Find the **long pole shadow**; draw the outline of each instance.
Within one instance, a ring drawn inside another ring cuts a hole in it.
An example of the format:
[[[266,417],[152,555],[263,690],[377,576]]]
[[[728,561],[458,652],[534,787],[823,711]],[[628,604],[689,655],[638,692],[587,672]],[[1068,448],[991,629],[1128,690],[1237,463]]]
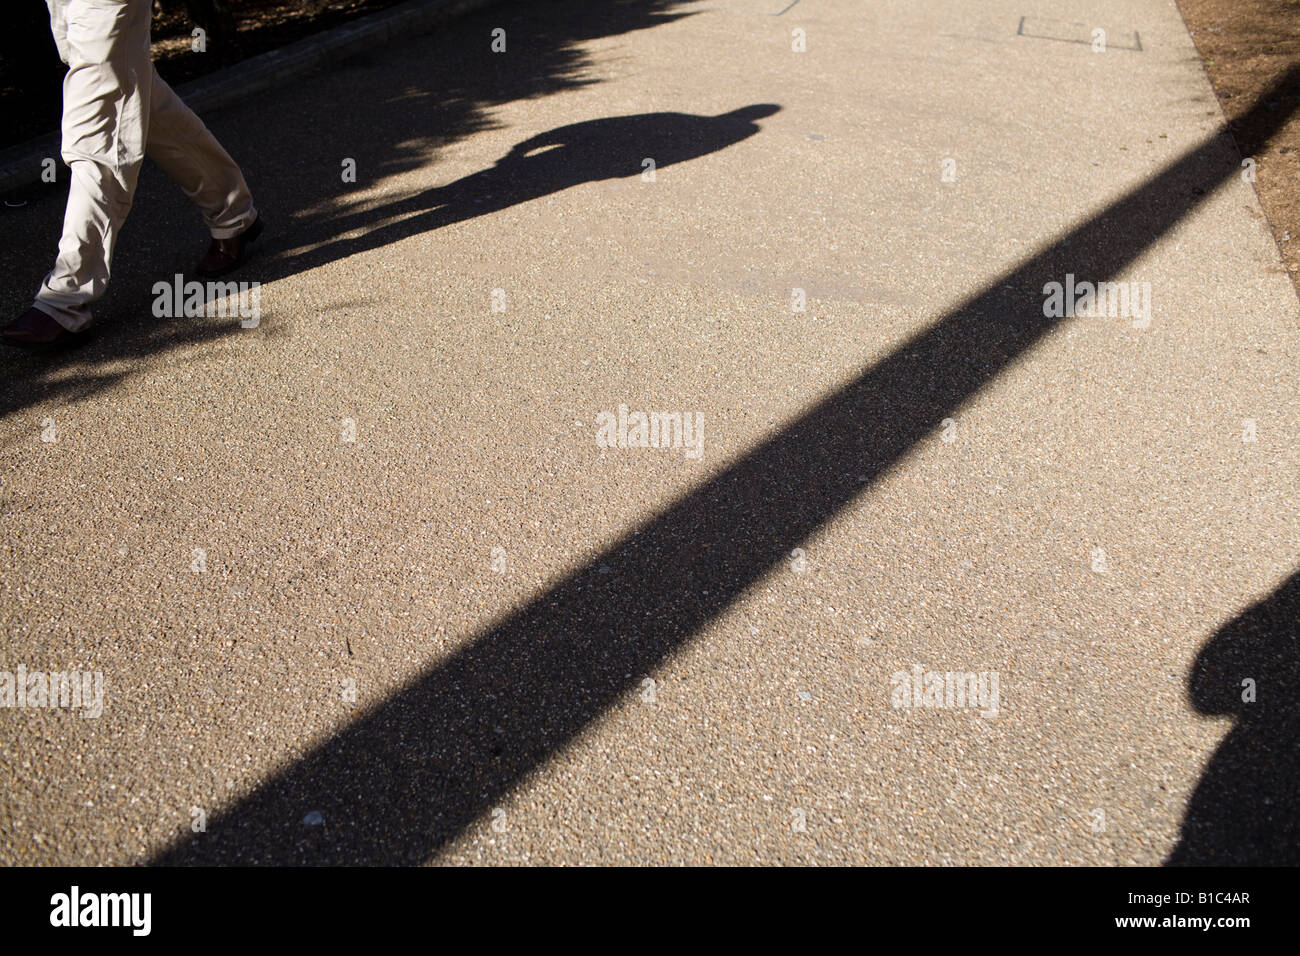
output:
[[[1043,252],[993,282],[784,428],[523,608],[511,614],[213,820],[206,834],[187,835],[155,857],[154,864],[399,864],[425,861],[543,765],[735,601],[956,411],[1060,324],[1043,316],[1043,286],[1069,272],[1096,282],[1113,278],[1239,170],[1236,149],[1218,132]],[[1272,91],[1253,108],[1276,131],[1296,107],[1265,113]],[[311,809],[322,811],[328,825],[308,829],[295,825]],[[1299,67],[1284,78],[1279,90],[1300,80]]]

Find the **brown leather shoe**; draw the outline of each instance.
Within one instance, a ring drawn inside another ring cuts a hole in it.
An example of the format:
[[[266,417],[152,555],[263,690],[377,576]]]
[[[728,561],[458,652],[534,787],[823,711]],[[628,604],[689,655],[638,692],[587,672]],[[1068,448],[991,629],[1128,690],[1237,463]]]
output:
[[[260,216],[239,235],[223,239],[213,239],[208,251],[195,268],[198,274],[210,278],[214,278],[230,272],[242,265],[246,257],[248,247],[263,231],[263,223]]]
[[[0,338],[7,344],[28,349],[43,349],[63,346],[84,339],[86,332],[71,332],[46,313],[35,307],[31,307],[19,317],[0,330]]]

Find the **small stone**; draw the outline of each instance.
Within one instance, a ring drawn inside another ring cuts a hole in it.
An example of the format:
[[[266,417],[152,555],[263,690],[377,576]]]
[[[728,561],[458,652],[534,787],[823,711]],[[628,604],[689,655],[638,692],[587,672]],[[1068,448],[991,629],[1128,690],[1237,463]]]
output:
[[[303,823],[309,826],[318,826],[323,824],[324,820],[322,813],[319,811],[313,810],[306,815],[303,819]]]

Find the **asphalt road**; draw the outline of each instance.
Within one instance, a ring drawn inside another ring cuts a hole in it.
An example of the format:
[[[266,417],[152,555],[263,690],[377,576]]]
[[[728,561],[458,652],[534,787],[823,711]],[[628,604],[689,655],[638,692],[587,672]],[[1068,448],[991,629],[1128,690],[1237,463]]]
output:
[[[1185,28],[1171,0],[1097,0],[1070,17],[1045,3],[855,0],[502,4],[207,118],[246,173],[269,228],[258,255],[235,279],[260,282],[260,319],[154,316],[154,283],[186,270],[204,247],[199,217],[155,169],[145,174],[92,342],[65,356],[0,355],[0,704],[4,672],[81,671],[103,675],[103,715],[37,706],[0,709],[0,862],[1139,864],[1300,860],[1297,752],[1300,308]],[[63,200],[57,188],[0,214],[0,307],[24,309],[55,249]],[[1133,282],[1129,314],[1045,316],[1051,282]],[[639,412],[680,413],[695,447],[623,447]]]

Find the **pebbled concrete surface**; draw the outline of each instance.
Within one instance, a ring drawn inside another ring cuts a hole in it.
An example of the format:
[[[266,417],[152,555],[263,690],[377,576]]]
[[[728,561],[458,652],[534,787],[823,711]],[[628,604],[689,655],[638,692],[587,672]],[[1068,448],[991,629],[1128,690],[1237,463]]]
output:
[[[0,710],[0,859],[7,864],[189,862],[1149,864],[1220,861],[1293,855],[1297,779],[1277,730],[1293,717],[1294,616],[1241,629],[1254,601],[1293,602],[1298,551],[1299,308],[1178,14],[1169,0],[1106,0],[1076,4],[915,2],[783,1],[566,3],[500,5],[213,116],[210,125],[244,167],[271,229],[259,256],[237,278],[263,282],[257,329],[226,318],[154,319],[151,284],[185,269],[203,245],[197,217],[155,170],[144,179],[94,341],[63,357],[5,354],[0,425],[0,670],[102,670],[106,709],[95,721],[59,710]],[[22,309],[55,247],[62,201],[57,191],[2,214],[0,286],[8,313]],[[1042,282],[1065,274],[1151,283],[1150,327],[1120,317],[1044,320]],[[891,707],[891,676],[912,667],[999,674],[999,713]],[[597,446],[597,415],[619,407],[701,413],[704,453]],[[1197,680],[1198,652],[1227,640],[1243,652]],[[1022,16],[1055,17],[1062,40],[1018,36]],[[1258,682],[1260,711],[1234,702],[1242,678]],[[1093,52],[1090,25],[1106,28],[1112,49]],[[489,51],[495,27],[506,28],[507,52]],[[1135,30],[1142,52],[1117,48]]]

